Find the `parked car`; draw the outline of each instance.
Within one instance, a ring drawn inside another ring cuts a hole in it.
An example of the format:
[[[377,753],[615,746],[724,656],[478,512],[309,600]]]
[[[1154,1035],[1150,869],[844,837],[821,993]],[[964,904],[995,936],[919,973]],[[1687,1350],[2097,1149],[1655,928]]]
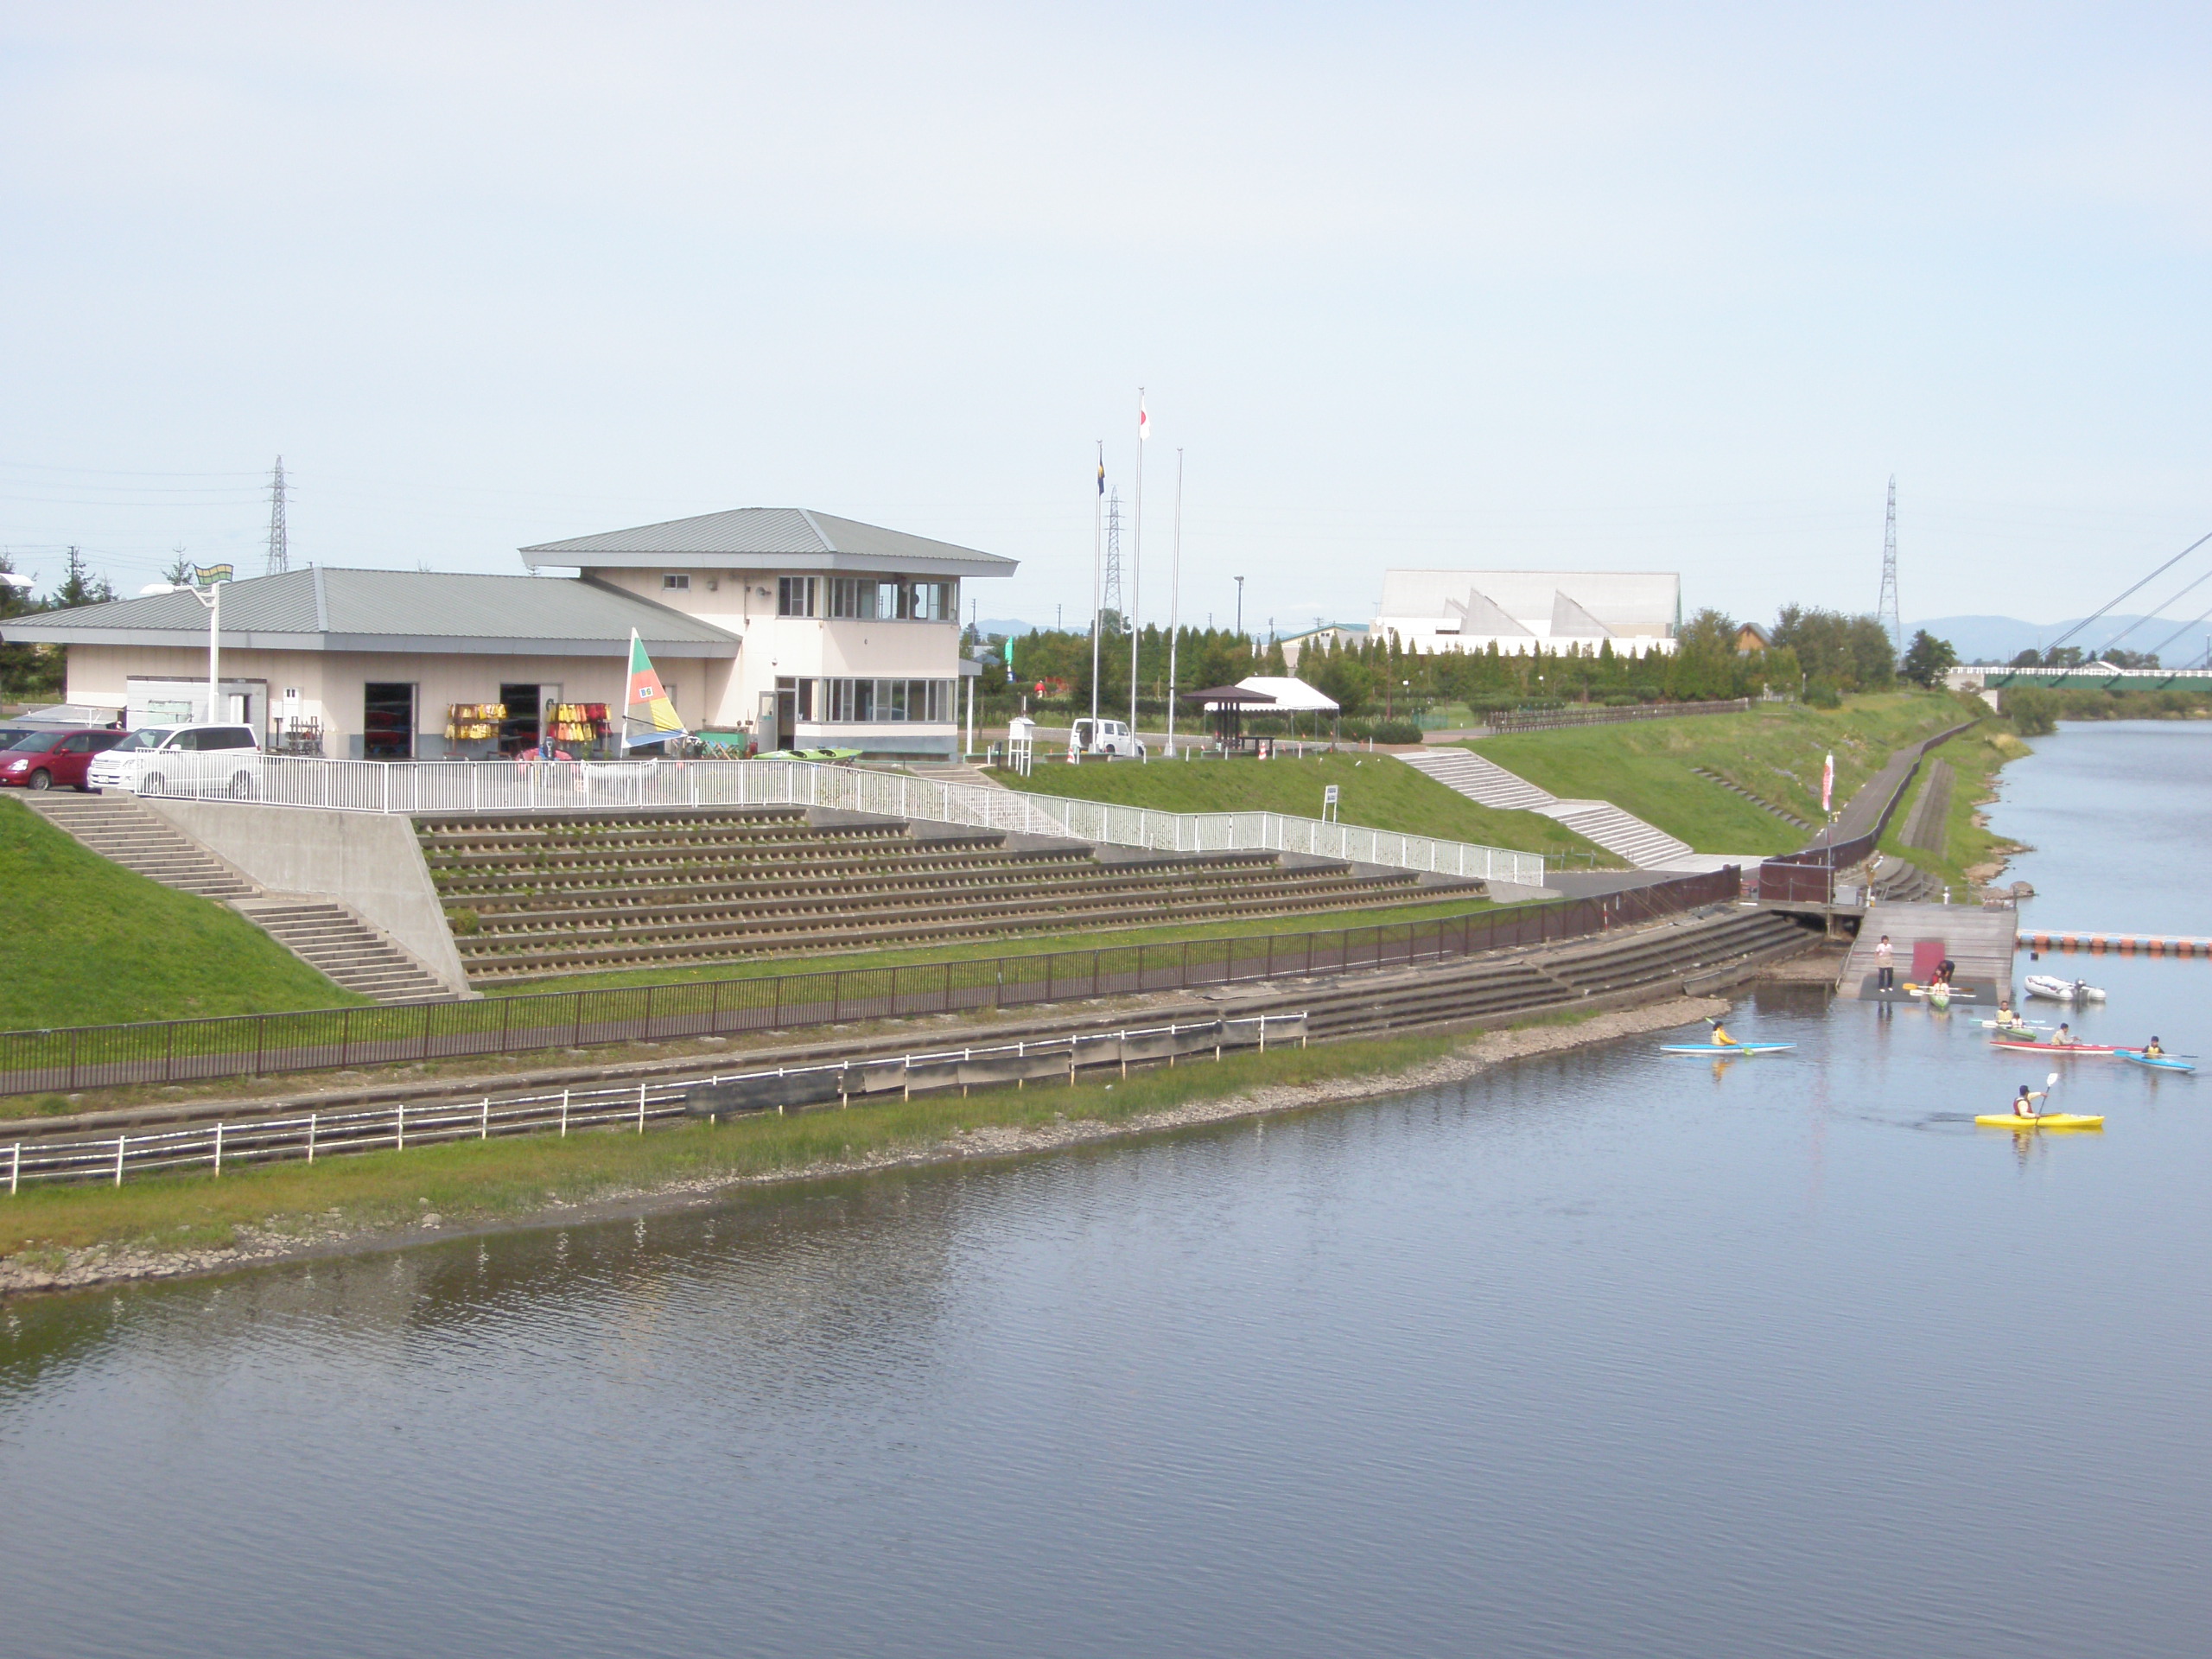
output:
[[[1071,731],[1070,758],[1092,755],[1111,757],[1118,755],[1142,760],[1147,753],[1147,748],[1123,721],[1084,717],[1075,720]]]
[[[94,760],[86,777],[90,788],[119,789],[143,795],[227,796],[249,798],[260,793],[261,752],[252,728],[245,725],[203,724],[139,728]]]
[[[20,786],[39,791],[60,786],[88,789],[87,772],[97,756],[123,741],[125,734],[111,729],[62,728],[35,732],[0,753],[0,786]]]

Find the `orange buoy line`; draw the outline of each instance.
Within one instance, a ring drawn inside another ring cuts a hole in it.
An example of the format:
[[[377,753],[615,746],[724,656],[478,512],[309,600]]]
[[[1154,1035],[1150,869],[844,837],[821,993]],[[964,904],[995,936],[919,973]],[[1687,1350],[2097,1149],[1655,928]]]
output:
[[[2016,947],[2032,950],[2212,958],[2212,939],[2110,933],[2091,933],[2039,930],[2019,931],[2016,936]]]

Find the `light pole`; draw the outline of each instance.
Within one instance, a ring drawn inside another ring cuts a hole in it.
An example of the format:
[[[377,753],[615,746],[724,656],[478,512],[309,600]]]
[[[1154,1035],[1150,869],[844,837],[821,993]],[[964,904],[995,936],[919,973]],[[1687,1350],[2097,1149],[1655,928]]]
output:
[[[1236,631],[1238,637],[1242,638],[1242,605],[1244,585],[1246,579],[1243,575],[1233,577],[1236,587]]]

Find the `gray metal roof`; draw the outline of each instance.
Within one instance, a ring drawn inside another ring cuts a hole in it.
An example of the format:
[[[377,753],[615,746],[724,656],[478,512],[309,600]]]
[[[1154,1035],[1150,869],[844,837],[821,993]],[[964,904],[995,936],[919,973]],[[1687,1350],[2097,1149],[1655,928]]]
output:
[[[865,570],[984,577],[1011,575],[1019,565],[1014,559],[801,508],[743,508],[519,549],[527,565],[640,568],[726,568],[741,562],[791,570]]]
[[[223,584],[220,641],[226,648],[523,655],[609,656],[624,649],[633,627],[656,657],[726,658],[738,653],[740,639],[702,620],[595,582],[524,576],[315,568]],[[181,591],[23,617],[0,625],[0,638],[9,642],[197,646],[207,639],[208,612],[191,593]]]

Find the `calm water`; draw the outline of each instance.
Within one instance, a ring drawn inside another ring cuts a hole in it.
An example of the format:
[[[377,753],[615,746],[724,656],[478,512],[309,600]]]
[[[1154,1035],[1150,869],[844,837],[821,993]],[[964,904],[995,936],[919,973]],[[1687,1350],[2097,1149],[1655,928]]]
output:
[[[1722,1073],[1635,1041],[1387,1103],[1077,1156],[874,1179],[688,1218],[448,1243],[360,1261],[13,1306],[0,1319],[0,1649],[28,1655],[2064,1655],[2201,1652],[2209,1622],[2212,1116],[2196,1081],[2080,1062],[2060,1103],[2111,1114],[2107,1133],[2026,1145],[1957,1120],[2027,1081],[1964,1022],[1790,994],[1764,995],[1738,1027],[1802,1048]],[[2194,856],[2212,728],[2067,731],[2012,772],[1999,823],[2040,846],[2024,868],[2054,920],[2212,931],[2212,890]],[[2212,1046],[2206,964],[2111,963],[2089,1030]]]

